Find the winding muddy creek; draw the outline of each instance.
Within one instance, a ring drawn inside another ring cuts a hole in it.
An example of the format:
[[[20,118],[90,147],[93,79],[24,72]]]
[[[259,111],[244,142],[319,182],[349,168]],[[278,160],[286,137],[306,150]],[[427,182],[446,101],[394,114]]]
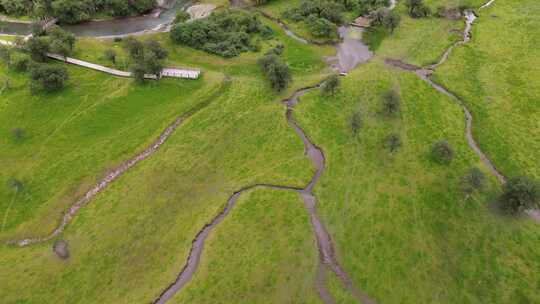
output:
[[[460,106],[465,114],[466,126],[465,133],[469,147],[474,151],[489,170],[498,180],[502,184],[506,183],[506,178],[496,167],[490,159],[481,149],[474,137],[473,130],[473,115],[464,102],[457,96],[441,85],[434,82],[431,78],[431,76],[437,68],[446,62],[452,52],[457,46],[470,42],[472,27],[477,17],[473,10],[467,10],[464,12],[465,18],[465,28],[463,32],[463,39],[451,45],[444,53],[438,62],[425,68],[420,67],[405,63],[398,60],[390,59],[384,60],[387,64],[404,70],[413,72],[423,80],[429,84],[434,89],[456,101]],[[480,9],[490,6],[495,1],[492,0],[480,7]]]
[[[375,303],[367,294],[356,288],[348,275],[338,262],[335,253],[333,242],[323,223],[317,213],[316,207],[317,203],[313,190],[325,170],[325,157],[323,151],[312,142],[306,133],[294,119],[293,115],[295,106],[299,103],[301,97],[313,90],[318,89],[320,85],[297,90],[291,97],[283,101],[286,106],[285,117],[289,125],[301,139],[304,145],[305,154],[311,161],[316,170],[310,182],[302,189],[292,187],[272,185],[255,185],[244,188],[236,192],[229,198],[225,207],[216,217],[199,232],[193,241],[186,263],[173,283],[165,289],[153,303],[158,304],[166,303],[192,279],[198,267],[206,239],[212,230],[218,226],[231,211],[242,194],[257,188],[264,188],[285,191],[293,191],[299,193],[309,214],[312,227],[315,237],[319,254],[319,265],[316,284],[317,291],[321,299],[327,304],[336,303],[326,288],[325,280],[327,272],[331,271],[338,277],[343,284],[359,302],[368,304]]]

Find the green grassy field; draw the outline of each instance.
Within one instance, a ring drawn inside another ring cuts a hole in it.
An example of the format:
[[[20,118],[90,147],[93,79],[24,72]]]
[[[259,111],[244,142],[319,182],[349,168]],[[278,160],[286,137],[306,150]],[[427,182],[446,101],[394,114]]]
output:
[[[233,212],[215,231],[209,238],[209,245],[203,254],[200,269],[193,281],[185,291],[177,295],[171,302],[176,303],[319,303],[318,296],[313,288],[318,262],[316,246],[312,233],[308,215],[298,194],[289,192],[266,190],[254,190],[241,199]]]
[[[358,69],[344,80],[342,91],[334,98],[322,98],[317,92],[307,95],[299,107],[296,117],[326,153],[328,168],[315,192],[320,199],[320,210],[337,244],[339,256],[359,287],[382,303],[457,303],[515,303],[526,300],[533,303],[540,300],[535,290],[539,283],[536,271],[540,265],[540,258],[537,246],[540,235],[537,224],[531,220],[517,221],[505,219],[490,212],[490,193],[498,188],[492,184],[485,194],[465,200],[458,187],[459,178],[471,165],[485,169],[465,142],[463,112],[453,101],[438,93],[412,74],[387,68],[381,63],[376,61]],[[455,149],[457,155],[449,167],[434,164],[429,157],[430,146],[439,139],[447,139]],[[381,114],[380,96],[390,88],[398,89],[402,98],[402,111],[398,118],[388,119]],[[383,140],[391,132],[400,133],[404,146],[394,156],[383,148]],[[355,111],[361,111],[363,118],[363,126],[357,139],[353,136],[348,125],[350,117]]]
[[[475,120],[474,132],[481,146],[493,160],[502,172],[510,176],[526,174],[540,178],[540,142],[537,135],[540,131],[540,71],[537,67],[540,63],[540,52],[536,46],[540,41],[540,34],[537,29],[540,25],[540,19],[532,13],[540,7],[537,1],[498,1],[490,8],[480,11],[480,16],[473,30],[473,38],[470,44],[456,49],[447,63],[440,68],[435,75],[437,80],[461,97],[473,113]]]
[[[285,107],[279,102],[296,89],[316,83],[331,73],[322,57],[334,55],[334,47],[302,45],[284,34],[277,25],[265,20],[276,31],[275,39],[263,43],[261,53],[245,53],[237,58],[225,59],[170,43],[166,33],[141,37],[160,40],[169,50],[168,66],[202,68],[203,78],[197,81],[167,80],[137,86],[130,81],[69,66],[69,87],[57,94],[30,96],[26,76],[1,69],[11,80],[12,88],[0,95],[0,214],[3,220],[0,241],[28,235],[41,236],[52,230],[64,210],[105,172],[149,145],[174,118],[211,98],[213,102],[183,123],[157,153],[128,171],[82,210],[59,238],[68,241],[71,257],[63,262],[54,255],[51,242],[23,248],[0,245],[0,302],[6,303],[150,303],[174,280],[186,261],[192,241],[199,230],[222,210],[231,193],[256,182],[303,187],[315,172],[301,142],[285,120]],[[434,63],[449,45],[461,37],[453,31],[463,29],[463,22],[432,18],[416,20],[408,18],[402,1],[397,9],[403,16],[399,29],[379,42],[375,57],[343,78],[338,94],[323,97],[317,89],[304,96],[293,115],[325,154],[327,168],[314,190],[319,200],[318,210],[335,243],[338,259],[358,287],[381,303],[539,303],[540,235],[538,224],[529,219],[510,219],[494,213],[492,203],[501,187],[466,143],[464,113],[454,101],[436,91],[416,76],[384,65],[384,58],[395,58],[419,65]],[[199,269],[190,283],[169,303],[320,303],[314,284],[319,257],[309,218],[297,193],[258,188],[243,195],[229,215],[208,237]],[[528,173],[538,178],[537,111],[537,20],[531,13],[537,6],[532,0],[503,2],[497,1],[492,8],[481,12],[470,44],[456,48],[449,61],[438,70],[435,78],[464,99],[475,115],[475,134],[484,150],[506,174]],[[286,46],[283,56],[291,68],[294,82],[284,93],[272,93],[256,62],[262,53],[281,42]],[[125,68],[121,45],[113,40],[80,39],[74,57],[111,66],[102,56],[104,50],[111,47],[119,52],[119,68]],[[466,199],[459,189],[460,176],[475,165],[488,175],[486,190]],[[455,158],[449,166],[436,165],[430,158],[431,144],[445,138],[455,149]],[[381,113],[381,95],[391,88],[401,95],[401,112],[391,119]],[[357,303],[332,273],[328,274],[327,287],[338,303]],[[383,139],[393,131],[401,136],[404,145],[393,155],[383,147]],[[426,0],[432,8],[465,4],[477,7],[484,1]],[[279,0],[260,9],[275,14],[300,2]],[[352,134],[349,120],[355,111],[362,114],[362,126],[357,137]],[[10,178],[20,179],[25,187],[18,194],[6,184]],[[12,134],[15,127],[26,130],[26,138],[17,141]]]
[[[21,249],[4,246],[0,248],[0,281],[3,287],[0,296],[7,303],[27,302],[38,303],[43,301],[85,303],[100,302],[149,302],[174,280],[185,261],[193,238],[199,229],[221,209],[232,192],[246,185],[259,182],[281,184],[300,187],[307,183],[314,171],[303,153],[303,145],[285,121],[283,106],[278,101],[282,98],[271,91],[255,65],[256,55],[230,60],[238,64],[230,69],[247,70],[246,76],[232,76],[232,82],[226,91],[220,87],[222,74],[206,70],[203,80],[184,83],[194,86],[190,105],[218,91],[222,94],[211,105],[182,125],[157,154],[136,166],[85,207],[61,237],[69,242],[72,255],[66,264],[54,257],[50,242],[37,246]],[[71,86],[54,98],[70,101],[77,112],[68,112],[57,119],[67,127],[56,132],[62,143],[92,141],[86,137],[95,127],[84,133],[67,125],[83,111],[82,101],[105,103],[116,95],[123,82],[126,90],[140,91],[153,96],[164,96],[166,85],[179,86],[172,80],[140,87],[132,85],[128,80],[118,79],[92,72],[69,69],[74,79],[86,79],[94,88]],[[286,50],[284,55],[291,66],[298,85],[319,80],[324,76],[326,67],[312,46],[296,46],[294,41],[285,38]],[[59,218],[60,212],[73,201],[75,194],[55,204],[52,197],[44,206],[52,212],[45,217],[39,208],[25,208],[26,221],[18,226],[16,232],[5,230],[4,239],[24,234],[41,235],[49,231]],[[132,130],[133,123],[121,120],[122,107],[109,103],[111,114],[100,112],[100,122],[115,122],[110,128],[116,127],[116,144],[111,145],[131,156],[136,150],[130,147],[122,128]],[[297,238],[305,241],[300,248],[311,247],[309,252],[283,257],[293,262],[314,267],[314,241],[309,230],[305,229],[307,217],[304,213],[297,227]],[[160,127],[151,128],[150,121],[141,120],[140,125],[155,132],[148,139],[155,138],[161,127],[178,114],[163,106],[137,109],[133,104],[129,109],[147,118],[152,108],[164,111],[153,115]],[[91,185],[90,181],[82,183],[69,179],[65,169],[58,169],[42,177],[78,187],[79,194]],[[294,282],[305,291],[289,295],[294,299],[311,293],[308,283],[312,270],[306,270],[303,282]],[[183,66],[195,57],[182,58],[178,52],[189,53],[188,49],[179,48],[171,53],[171,61]],[[24,76],[14,75],[21,84],[11,93],[27,96]],[[189,90],[177,91],[170,103],[177,106]],[[194,52],[194,56],[212,63],[224,60]],[[55,99],[48,96],[47,103],[39,98],[33,103],[46,109]],[[36,112],[31,120],[37,124],[50,116]],[[103,158],[93,161],[97,172],[104,171]],[[98,156],[109,155],[103,148],[91,145]],[[285,255],[290,245],[280,241],[278,250]],[[88,177],[90,171],[80,168],[71,173]],[[11,143],[14,153],[23,153],[20,144]],[[47,151],[53,147],[69,149],[69,145],[52,145],[41,148]],[[94,92],[95,96],[79,99],[81,92]],[[79,153],[79,166],[84,158],[91,158],[85,151]],[[12,172],[19,172],[23,166],[14,162]],[[5,102],[15,111],[15,102],[11,98]],[[106,87],[95,78],[113,82]],[[38,136],[34,137],[36,145],[45,143]],[[124,102],[137,102],[132,95]],[[12,112],[3,107],[6,118]],[[300,56],[300,50],[306,50],[307,56]],[[302,206],[295,203],[297,215]],[[33,101],[34,97],[18,97]],[[10,214],[17,212],[12,205]],[[237,291],[250,287],[243,285]],[[28,174],[36,173],[28,168]],[[282,297],[290,296],[283,291]],[[105,91],[110,86],[112,93]]]

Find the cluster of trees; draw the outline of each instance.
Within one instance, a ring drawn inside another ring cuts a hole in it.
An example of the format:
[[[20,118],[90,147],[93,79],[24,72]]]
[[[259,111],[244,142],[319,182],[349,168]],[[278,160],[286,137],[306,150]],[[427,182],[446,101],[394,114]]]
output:
[[[261,67],[272,88],[277,91],[281,91],[287,87],[292,80],[292,77],[288,66],[280,57],[283,51],[283,47],[281,45],[277,47],[272,49],[266,53],[263,57],[258,60],[258,63]]]
[[[134,79],[138,82],[144,82],[146,74],[155,75],[159,78],[164,67],[164,61],[168,56],[168,52],[157,40],[150,40],[142,42],[133,37],[129,37],[123,40],[123,47],[126,51],[129,57],[130,66],[130,70],[133,74]],[[116,59],[116,52],[113,50],[106,50],[104,55],[114,63]]]
[[[45,31],[36,32],[36,35],[25,41],[22,39],[17,39],[15,48],[5,47],[0,47],[0,59],[6,64],[8,68],[17,72],[29,72],[30,76],[30,89],[32,93],[37,93],[41,91],[48,92],[53,92],[62,89],[69,77],[66,67],[47,64],[47,53],[51,52],[66,56],[73,52],[76,42],[76,38],[71,34],[62,30],[59,26],[54,26]]]
[[[327,0],[303,0],[298,7],[293,8],[284,12],[283,17],[287,19],[297,22],[303,21],[307,23],[308,28],[313,36],[323,38],[335,38],[337,34],[337,26],[344,22],[344,12],[352,8],[353,1]]]
[[[144,13],[153,9],[157,5],[155,0],[55,0],[0,0],[0,12],[12,15],[31,15],[39,18],[48,17],[55,17],[59,18],[60,22],[71,24],[77,23],[91,19],[95,14],[108,14],[112,16],[125,16]]]
[[[383,7],[375,10],[370,13],[370,16],[372,20],[371,26],[376,26],[383,27],[387,29],[392,33],[399,24],[401,19],[400,15],[394,11],[387,8]]]
[[[252,15],[239,11],[224,11],[215,13],[207,18],[186,22],[177,23],[170,32],[170,36],[173,42],[185,45],[227,58],[233,57],[237,56],[243,52],[259,50],[259,43],[255,36],[267,39],[272,38],[273,32],[269,27],[263,25],[257,15]]]
[[[406,0],[406,4],[409,16],[413,18],[421,18],[431,16],[432,12],[429,6],[425,5],[422,0]]]

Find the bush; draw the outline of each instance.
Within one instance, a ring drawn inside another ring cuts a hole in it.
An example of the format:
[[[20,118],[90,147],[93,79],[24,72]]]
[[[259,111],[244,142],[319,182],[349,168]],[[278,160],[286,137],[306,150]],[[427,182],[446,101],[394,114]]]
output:
[[[432,148],[432,157],[434,161],[442,165],[445,165],[450,164],[453,159],[454,155],[454,151],[453,149],[447,141],[443,140],[434,144]]]
[[[334,95],[338,89],[340,84],[339,76],[337,75],[331,75],[322,83],[321,87],[321,91],[323,95]]]
[[[483,172],[479,169],[473,166],[461,179],[460,184],[461,191],[468,196],[472,195],[475,191],[484,189],[485,180],[485,176]]]
[[[12,56],[11,61],[10,68],[18,72],[27,72],[29,68],[31,61],[29,56],[25,54],[19,53],[14,53]]]
[[[383,107],[383,111],[386,115],[391,116],[395,114],[399,111],[400,107],[400,97],[399,95],[396,91],[392,90],[388,90],[383,96],[383,101],[382,103]]]
[[[20,128],[13,128],[11,132],[15,141],[21,141],[26,137],[26,133],[24,129]]]
[[[182,23],[189,20],[191,18],[189,13],[185,12],[187,11],[179,10],[176,14],[175,18],[173,22],[174,24],[181,23]]]
[[[401,139],[399,134],[395,133],[390,133],[384,140],[384,146],[392,153],[398,150],[402,145]]]
[[[423,3],[423,0],[406,0],[406,5],[408,9],[408,14],[413,18],[420,18],[427,17],[431,15],[431,9]]]
[[[47,58],[47,52],[48,54],[50,48],[48,39],[44,37],[31,37],[25,44],[25,48],[27,49],[31,56],[33,60],[40,62],[44,62]]]
[[[110,61],[114,64],[116,64],[116,60],[117,54],[115,50],[111,49],[106,49],[104,52],[104,58]]]
[[[511,213],[516,214],[516,213],[531,209],[540,209],[540,183],[534,179],[524,176],[510,178],[503,188],[503,192],[499,199],[503,209]]]
[[[55,66],[43,64],[35,64],[30,68],[31,76],[30,88],[32,93],[36,93],[41,90],[48,92],[52,92],[57,91],[64,87],[65,83],[68,79],[68,73],[66,68],[62,66]]]
[[[267,78],[270,82],[271,87],[277,91],[281,91],[286,88],[292,79],[289,69],[288,65],[283,62],[277,55],[273,54],[268,54],[261,58],[258,62],[262,68]]]
[[[323,18],[320,18],[314,15],[310,15],[306,20],[307,26],[313,36],[321,38],[335,38],[337,35],[337,26],[331,22]]]
[[[362,117],[360,112],[356,112],[354,113],[353,113],[350,119],[350,124],[351,130],[354,136],[356,136],[360,130],[362,126]]]

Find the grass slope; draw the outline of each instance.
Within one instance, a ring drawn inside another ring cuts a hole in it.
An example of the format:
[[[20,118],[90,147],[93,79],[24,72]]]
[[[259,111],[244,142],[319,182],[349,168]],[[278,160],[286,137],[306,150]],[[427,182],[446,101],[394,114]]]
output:
[[[203,254],[200,270],[184,291],[171,300],[171,303],[320,303],[314,285],[318,261],[317,251],[311,228],[309,217],[298,194],[295,193],[264,189],[246,193],[240,200],[232,212],[208,239],[207,247]]]
[[[480,17],[473,29],[473,38],[470,44],[456,49],[447,63],[440,68],[435,75],[438,81],[462,98],[474,115],[475,121],[474,132],[481,146],[503,173],[509,176],[527,174],[540,178],[540,96],[540,52],[538,48],[540,41],[540,18],[533,13],[540,8],[537,1],[528,0],[524,1],[496,1],[490,8],[480,11]]]
[[[463,112],[453,101],[438,93],[412,74],[390,69],[376,61],[357,70],[344,80],[341,93],[332,98],[323,98],[317,93],[308,94],[300,104],[295,116],[326,153],[328,168],[315,191],[320,200],[320,211],[337,245],[339,257],[360,288],[382,303],[408,302],[421,303],[501,303],[536,302],[540,300],[536,291],[539,283],[536,271],[540,266],[538,246],[540,234],[535,223],[529,220],[519,221],[508,220],[493,214],[488,208],[488,197],[480,194],[466,201],[458,189],[459,177],[471,166],[483,167],[465,142]],[[380,95],[391,87],[397,89],[402,95],[402,111],[399,118],[389,119],[381,115]],[[439,139],[447,139],[455,149],[457,155],[449,167],[436,165],[430,160],[429,153],[432,144]],[[382,146],[383,139],[391,132],[398,132],[405,145],[394,155],[390,155]],[[362,112],[364,123],[357,139],[352,136],[348,123],[351,114],[356,111]]]

